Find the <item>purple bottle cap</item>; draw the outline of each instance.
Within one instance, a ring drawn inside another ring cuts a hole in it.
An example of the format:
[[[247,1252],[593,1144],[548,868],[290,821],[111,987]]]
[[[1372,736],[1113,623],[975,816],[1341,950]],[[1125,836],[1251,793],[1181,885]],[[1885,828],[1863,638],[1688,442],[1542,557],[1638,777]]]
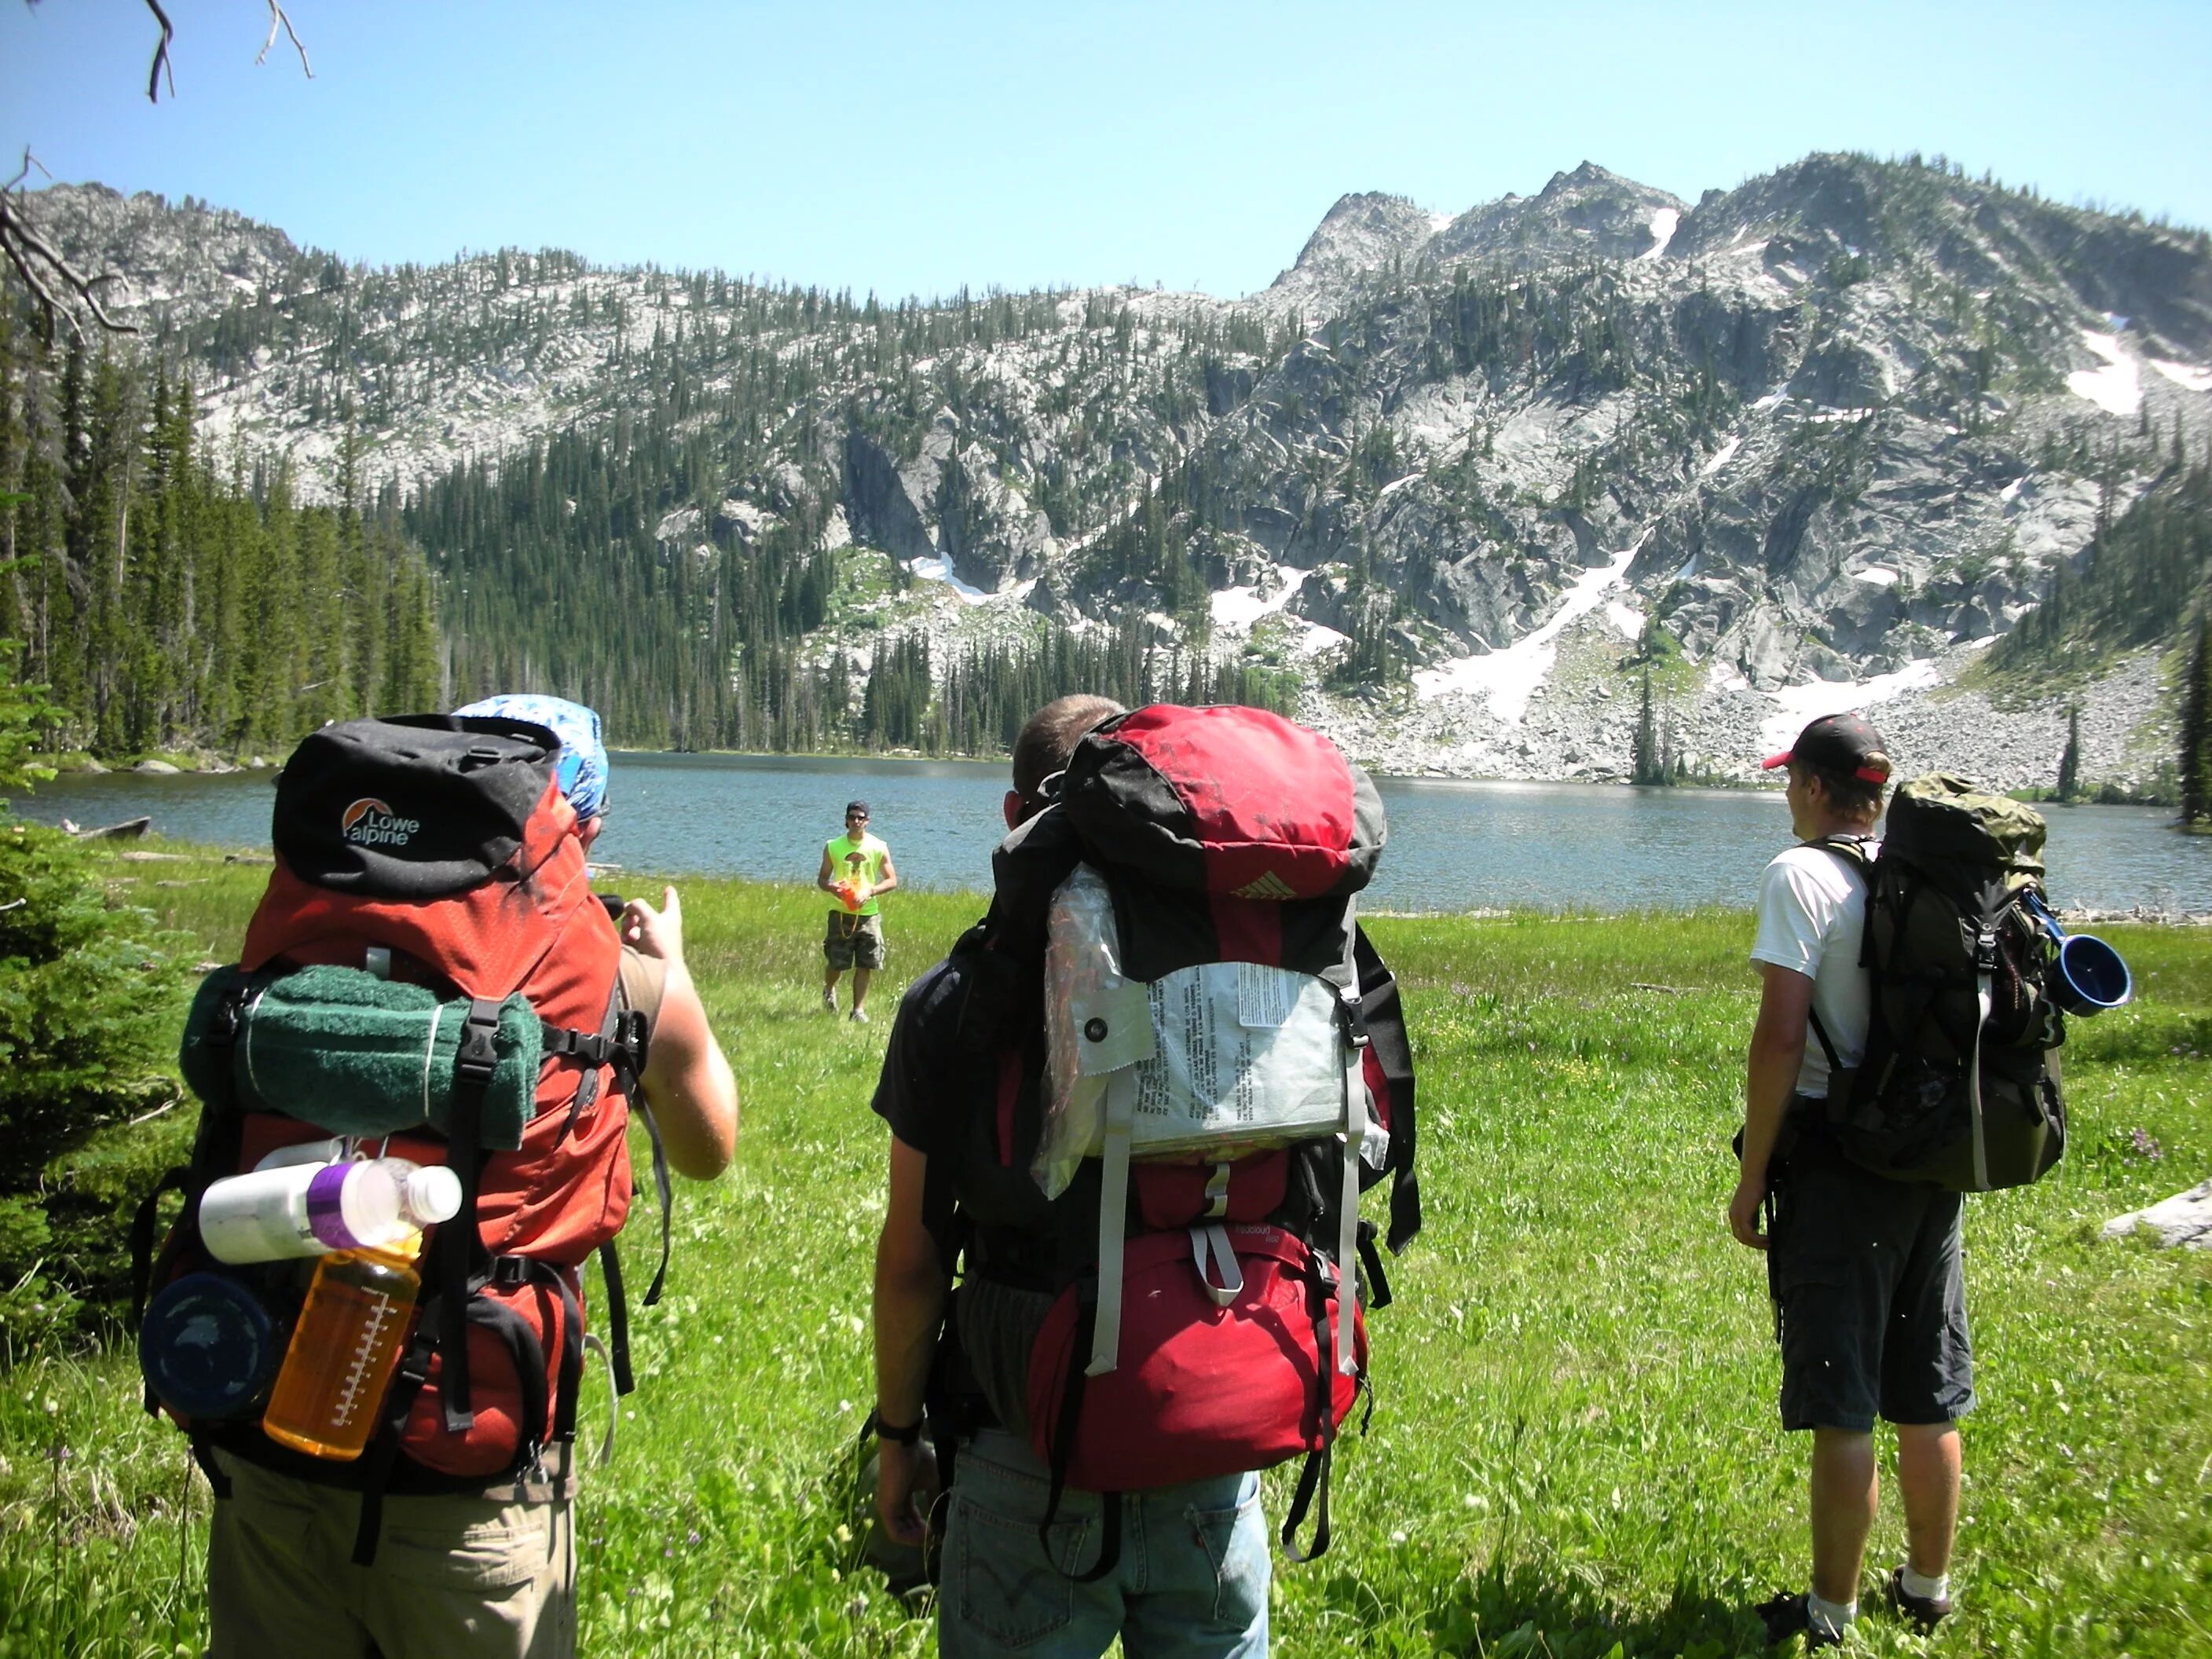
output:
[[[306,1197],[307,1218],[313,1236],[332,1251],[360,1249],[362,1243],[350,1233],[344,1224],[341,1194],[353,1164],[332,1163],[316,1171],[310,1182]]]

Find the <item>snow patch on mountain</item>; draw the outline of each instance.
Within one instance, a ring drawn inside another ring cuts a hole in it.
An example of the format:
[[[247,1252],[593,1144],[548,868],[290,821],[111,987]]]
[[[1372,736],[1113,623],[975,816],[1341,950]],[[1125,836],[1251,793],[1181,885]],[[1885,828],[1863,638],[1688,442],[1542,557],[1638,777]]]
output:
[[[2124,352],[2116,335],[2082,331],[2081,342],[2104,362],[2100,368],[2073,371],[2065,377],[2069,390],[2115,416],[2130,416],[2138,412],[2142,398],[2137,361]]]
[[[961,580],[954,572],[950,559],[939,554],[916,558],[906,562],[904,567],[909,574],[920,580],[943,585],[966,604],[978,606],[999,597]]]
[[[1776,709],[1759,726],[1761,744],[1771,751],[1786,747],[1809,721],[1829,714],[1863,710],[1914,690],[1930,689],[1942,681],[1938,665],[1932,659],[1922,659],[1894,672],[1859,680],[1814,681],[1765,694]]]
[[[1522,722],[1533,696],[1549,677],[1557,658],[1556,641],[1570,625],[1600,605],[1623,579],[1650,532],[1648,528],[1632,546],[1615,554],[1607,564],[1585,571],[1568,590],[1558,610],[1541,627],[1502,650],[1467,657],[1414,674],[1415,689],[1426,699],[1454,693],[1481,693],[1492,714],[1510,726]]]
[[[2150,366],[2166,379],[2189,391],[2199,392],[2212,392],[2212,369],[2167,360],[2150,359]]]
[[[1656,260],[1663,255],[1680,223],[1680,211],[1674,207],[1662,207],[1654,211],[1649,227],[1655,240],[1655,245],[1637,258],[1645,260]]]

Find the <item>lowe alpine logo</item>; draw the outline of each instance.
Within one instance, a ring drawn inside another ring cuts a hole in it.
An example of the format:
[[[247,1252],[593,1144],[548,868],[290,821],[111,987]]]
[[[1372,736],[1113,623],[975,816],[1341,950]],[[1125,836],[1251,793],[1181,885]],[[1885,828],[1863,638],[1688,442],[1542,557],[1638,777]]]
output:
[[[373,798],[362,798],[350,804],[342,814],[341,839],[356,846],[404,848],[422,827],[420,821],[396,815],[384,801]]]
[[[1257,878],[1242,887],[1233,890],[1233,896],[1249,900],[1287,901],[1298,896],[1297,890],[1271,871],[1265,871]]]

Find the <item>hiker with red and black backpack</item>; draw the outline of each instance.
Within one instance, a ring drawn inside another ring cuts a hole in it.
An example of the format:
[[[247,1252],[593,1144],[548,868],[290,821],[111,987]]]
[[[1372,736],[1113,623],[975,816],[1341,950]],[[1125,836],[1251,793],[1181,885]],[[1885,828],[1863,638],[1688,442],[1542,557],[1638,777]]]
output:
[[[220,1657],[307,1653],[410,1659],[573,1654],[576,1413],[587,1346],[599,1348],[619,1394],[630,1387],[623,1282],[612,1242],[631,1204],[627,1125],[636,1109],[652,1131],[660,1204],[660,1266],[643,1301],[655,1301],[667,1262],[667,1171],[711,1179],[730,1161],[736,1124],[736,1086],[684,963],[680,903],[606,901],[590,892],[585,853],[602,827],[607,765],[593,711],[556,698],[514,696],[442,714],[342,722],[304,739],[279,775],[272,831],[276,865],[234,966],[210,975],[195,1000],[179,1060],[204,1107],[191,1164],[163,1180],[185,1202],[156,1257],[157,1191],[139,1214],[140,1327],[148,1403],[180,1423],[216,1495],[208,1551],[210,1653]],[[356,1235],[349,1186],[372,1152],[384,1169],[436,1174],[459,1212],[400,1243]],[[375,1304],[358,1351],[316,1352],[313,1315],[331,1268],[365,1262],[388,1284],[420,1283],[410,1328],[404,1299]],[[262,1249],[243,1249],[206,1194],[242,1190],[301,1188],[297,1214],[261,1217]],[[303,1437],[276,1420],[295,1367],[342,1382],[315,1398],[357,1438]],[[580,1269],[599,1253],[608,1294],[586,1337]]]
[[[1296,1559],[1327,1548],[1331,1448],[1365,1382],[1364,1312],[1389,1301],[1374,1231],[1357,1212],[1362,1188],[1391,1182],[1388,1247],[1401,1249],[1418,1229],[1412,1066],[1394,982],[1356,925],[1352,897],[1370,875],[1384,831],[1374,787],[1324,738],[1252,708],[1118,708],[1080,696],[1039,710],[1017,741],[990,914],[902,999],[874,1104],[894,1133],[875,1284],[878,1522],[898,1542],[939,1541],[939,1643],[943,1655],[1102,1654],[1118,1636],[1130,1656],[1264,1655],[1270,1558],[1256,1471],[1304,1460],[1282,1538]]]

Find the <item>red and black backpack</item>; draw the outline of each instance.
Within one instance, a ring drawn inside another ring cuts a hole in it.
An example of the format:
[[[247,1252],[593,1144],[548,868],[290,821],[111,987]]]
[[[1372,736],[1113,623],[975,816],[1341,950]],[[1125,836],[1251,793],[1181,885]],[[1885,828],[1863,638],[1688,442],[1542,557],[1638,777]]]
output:
[[[358,1127],[364,1113],[386,1115],[384,1152],[453,1169],[464,1191],[460,1213],[427,1235],[418,1316],[368,1450],[353,1463],[296,1453],[261,1434],[257,1416],[183,1423],[219,1497],[228,1492],[212,1449],[298,1478],[363,1492],[356,1562],[374,1558],[383,1492],[478,1492],[510,1477],[544,1478],[546,1448],[574,1439],[586,1341],[579,1268],[599,1252],[609,1294],[607,1357],[618,1394],[631,1389],[621,1273],[612,1245],[633,1196],[626,1134],[635,1090],[644,1053],[644,1016],[622,1007],[613,904],[592,895],[574,815],[555,780],[560,739],[546,728],[509,719],[424,715],[334,724],[304,739],[279,775],[272,829],[276,868],[247,928],[238,965],[210,975],[195,1003],[180,1058],[203,1106],[190,1165],[171,1171],[142,1207],[134,1231],[136,1324],[149,1290],[208,1269],[246,1279],[283,1327],[295,1316],[312,1260],[232,1268],[212,1261],[197,1232],[198,1198],[211,1181],[252,1169],[272,1151]],[[368,969],[453,1000],[463,1024],[443,1133],[420,1120],[420,1102],[344,1102],[308,1091],[276,1100],[262,1094],[249,1040],[258,998],[280,976],[310,966]],[[504,1004],[520,994],[536,1018],[535,1092],[513,1145],[500,1146],[480,1118]],[[667,1177],[656,1129],[653,1160],[662,1206],[660,1265],[644,1302],[656,1301],[667,1261]],[[155,1204],[163,1191],[182,1192],[182,1212],[155,1257]]]
[[[922,1211],[948,1267],[1054,1298],[1025,1360],[1030,1444],[1052,1471],[1048,1525],[1066,1486],[1107,1495],[1099,1557],[1080,1578],[1101,1577],[1118,1559],[1120,1493],[1306,1460],[1280,1537],[1294,1559],[1327,1548],[1328,1473],[1334,1434],[1366,1382],[1364,1312],[1390,1299],[1372,1224],[1357,1216],[1358,1192],[1389,1179],[1389,1249],[1400,1252],[1419,1229],[1413,1064],[1395,981],[1356,923],[1354,896],[1370,878],[1385,834],[1373,784],[1321,735],[1255,708],[1152,706],[1115,718],[1081,739],[1048,806],[997,849],[991,911],[957,944],[960,1111],[947,1145],[931,1148]],[[987,1407],[963,1375],[957,1335],[946,1334],[932,1382],[930,1417],[942,1468]],[[1314,1535],[1303,1551],[1294,1539],[1310,1508]]]

